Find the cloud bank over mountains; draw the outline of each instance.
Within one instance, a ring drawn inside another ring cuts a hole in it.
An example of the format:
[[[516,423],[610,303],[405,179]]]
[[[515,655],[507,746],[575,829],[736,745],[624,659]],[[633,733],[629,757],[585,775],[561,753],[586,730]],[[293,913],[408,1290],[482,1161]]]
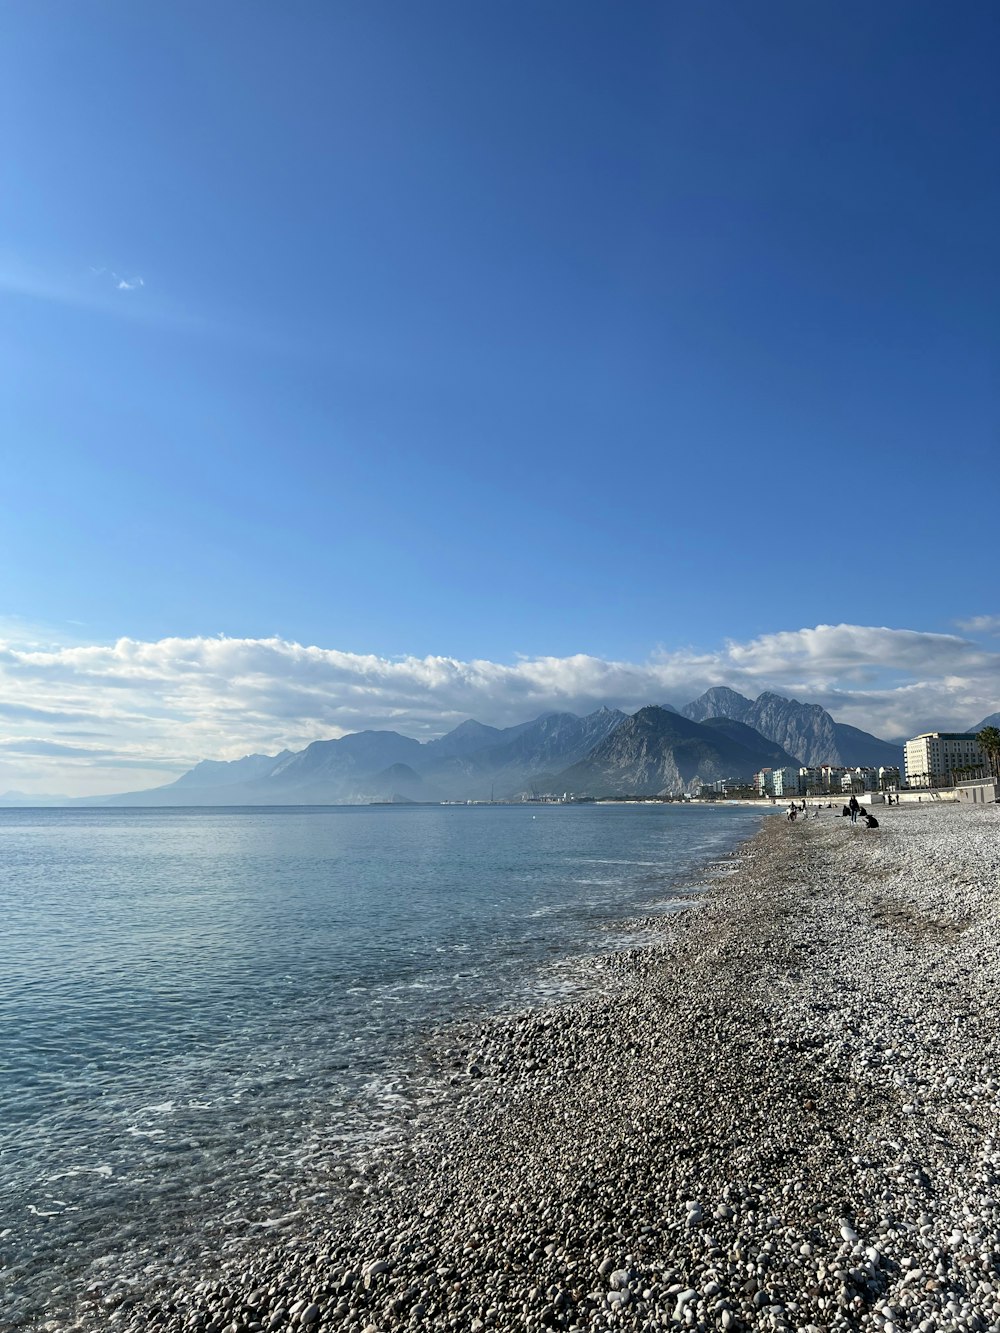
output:
[[[825,706],[836,718],[885,738],[930,728],[961,729],[1000,708],[1000,654],[958,635],[850,625],[818,626],[725,643],[715,650],[662,649],[640,664],[588,656],[538,657],[506,663],[439,656],[388,658],[303,645],[279,639],[169,638],[150,643],[123,638],[112,645],[20,647],[0,641],[0,790],[94,794],[167,782],[202,758],[231,759],[251,751],[273,752],[367,728],[390,728],[426,741],[471,716],[497,727],[517,723],[552,709],[584,714],[604,704],[632,713],[649,702],[681,706],[713,685],[726,685],[751,698],[766,690]],[[998,618],[978,617],[979,630]]]

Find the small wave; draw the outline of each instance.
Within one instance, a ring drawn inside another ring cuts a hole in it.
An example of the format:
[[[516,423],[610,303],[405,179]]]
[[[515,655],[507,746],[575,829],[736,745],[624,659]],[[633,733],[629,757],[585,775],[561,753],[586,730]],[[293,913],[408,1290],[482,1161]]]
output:
[[[578,864],[585,865],[606,865],[651,868],[658,868],[664,864],[660,861],[633,860],[626,858],[578,858]]]
[[[302,1210],[296,1210],[282,1216],[258,1221],[237,1215],[230,1215],[224,1218],[224,1223],[228,1225],[241,1224],[254,1229],[273,1229],[293,1220],[301,1215]]]
[[[113,1168],[108,1164],[102,1164],[94,1167],[82,1166],[72,1168],[43,1177],[44,1183],[55,1183],[60,1180],[77,1177],[88,1174],[95,1174],[107,1178],[113,1176]]]
[[[702,905],[704,899],[697,894],[686,894],[683,896],[653,901],[648,904],[649,911],[667,915],[677,913]]]

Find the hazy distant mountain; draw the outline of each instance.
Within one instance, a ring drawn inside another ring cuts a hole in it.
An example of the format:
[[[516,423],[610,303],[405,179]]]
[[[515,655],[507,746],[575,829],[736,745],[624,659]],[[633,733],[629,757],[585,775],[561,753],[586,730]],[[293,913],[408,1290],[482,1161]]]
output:
[[[424,748],[427,758],[435,761],[442,758],[472,754],[506,744],[534,725],[535,721],[526,722],[502,729],[486,725],[469,718],[441,738],[426,742]]]
[[[604,707],[582,718],[568,713],[549,713],[504,734],[513,738],[470,754],[452,757],[422,768],[423,775],[452,799],[485,799],[493,795],[504,799],[521,790],[530,790],[538,775],[560,769],[579,760],[625,720],[627,714]]]
[[[971,734],[975,734],[987,727],[995,727],[1000,728],[1000,712],[996,712],[983,719],[978,725],[969,729]]]
[[[486,725],[472,719],[467,719],[441,738],[428,742],[426,748],[434,753],[435,757],[443,758],[470,753],[504,743],[504,733],[502,729]]]
[[[903,759],[899,747],[848,725],[836,722],[820,705],[800,703],[769,692],[763,693],[754,702],[726,687],[714,687],[681,710],[684,716],[699,721],[716,716],[727,717],[746,724],[779,745],[803,765],[842,764],[847,766],[868,765],[900,765]]]
[[[582,718],[568,713],[555,713],[542,716],[506,745],[489,752],[490,760],[503,767],[516,766],[535,769],[549,767],[554,763],[569,764],[584,756],[626,720],[627,715],[620,711],[604,707]]]
[[[50,794],[28,794],[13,789],[0,794],[0,807],[35,807],[64,806],[77,803],[75,799],[65,796]]]
[[[286,750],[275,756],[254,755],[230,762],[204,761],[174,782],[155,789],[98,799],[87,803],[119,806],[333,804],[402,799],[421,800],[506,798],[530,784],[534,774],[576,762],[624,720],[625,714],[603,707],[583,719],[567,713],[549,713],[528,722],[500,730],[469,720],[439,740],[422,743],[393,731],[368,730],[331,740],[316,741],[297,754]]]
[[[710,782],[725,779],[749,779],[760,767],[771,766],[776,747],[747,727],[739,730],[747,743],[728,734],[732,725],[725,719],[716,720],[716,725],[703,724],[657,706],[648,706],[625,720],[581,761],[556,775],[554,790],[589,796],[625,794],[652,795],[663,793],[681,794],[697,782]]]
[[[292,752],[284,750],[274,756],[252,754],[235,761],[223,761],[203,760],[169,786],[173,788],[226,786],[254,780],[268,775],[285,760],[292,757]]]
[[[537,788],[591,794],[689,790],[692,779],[748,778],[761,767],[795,766],[801,763],[900,764],[900,748],[833,720],[822,708],[763,693],[754,703],[731,689],[715,688],[679,712],[668,705],[650,706],[631,717],[605,706],[582,718],[570,713],[551,712],[513,727],[495,728],[470,719],[439,739],[424,744],[391,730],[367,730],[272,756],[253,754],[231,762],[203,761],[171,784],[144,791],[87,800],[81,803],[122,806],[339,804],[381,800],[504,799]],[[55,798],[31,798],[23,803],[68,803]],[[15,793],[0,804],[22,804]]]
[[[406,764],[398,763],[390,766],[372,778],[369,788],[369,800],[396,802],[412,802],[438,798],[434,795],[429,796],[425,785],[419,774]]]
[[[372,800],[368,779],[395,763],[403,763],[422,749],[419,742],[394,732],[364,731],[333,740],[315,742],[299,753],[284,751],[273,757],[254,755],[232,762],[204,761],[170,785],[106,798],[93,803],[121,806],[319,804]]]
[[[292,755],[269,775],[268,782],[278,788],[290,789],[297,786],[313,786],[319,782],[349,783],[360,775],[372,774],[395,764],[418,765],[423,746],[417,741],[393,731],[366,730],[331,740],[313,742],[302,752]]]

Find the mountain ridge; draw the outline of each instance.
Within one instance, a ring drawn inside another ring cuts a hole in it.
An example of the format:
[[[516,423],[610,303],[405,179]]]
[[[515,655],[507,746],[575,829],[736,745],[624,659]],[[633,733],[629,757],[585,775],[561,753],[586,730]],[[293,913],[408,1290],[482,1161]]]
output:
[[[822,708],[765,691],[753,701],[727,687],[714,687],[678,711],[671,704],[649,705],[631,715],[603,706],[582,717],[552,710],[524,723],[498,728],[468,718],[443,736],[424,743],[391,730],[368,729],[332,739],[314,741],[298,753],[285,749],[274,755],[250,754],[233,761],[204,760],[166,786],[102,797],[78,798],[68,803],[111,806],[341,804],[393,799],[433,801],[507,799],[553,783],[561,790],[573,790],[574,773],[589,791],[599,779],[623,794],[660,782],[662,790],[674,790],[696,777],[704,781],[735,778],[746,781],[760,767],[800,766],[807,763],[902,764],[901,748],[835,720]],[[646,730],[644,759],[629,751],[628,738],[635,729]],[[645,716],[620,738],[615,764],[606,742],[640,714]],[[701,730],[685,730],[682,721]]]
[[[743,729],[748,744],[727,734],[729,719],[715,719],[713,727],[652,704],[632,715],[594,748],[586,758],[555,776],[557,784],[579,796],[603,796],[626,793],[640,795],[679,795],[703,783],[730,779],[747,780],[774,755],[790,758],[748,727]]]
[[[728,687],[713,687],[681,710],[684,716],[696,721],[711,716],[728,717],[744,723],[784,748],[804,766],[839,764],[850,766],[902,766],[902,751],[899,747],[849,725],[836,722],[821,705],[807,704],[766,691],[752,701]]]

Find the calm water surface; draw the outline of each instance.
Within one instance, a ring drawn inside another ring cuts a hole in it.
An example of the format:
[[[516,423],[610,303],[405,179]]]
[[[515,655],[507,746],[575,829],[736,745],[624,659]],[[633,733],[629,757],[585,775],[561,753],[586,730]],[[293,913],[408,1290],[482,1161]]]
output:
[[[616,922],[665,909],[702,866],[754,831],[760,814],[749,808],[584,806],[580,807],[354,807],[255,810],[0,810],[0,898],[4,936],[0,977],[0,1327],[63,1308],[73,1295],[123,1273],[193,1255],[223,1234],[275,1227],[357,1147],[384,1131],[412,1091],[414,1056],[422,1039],[445,1021],[558,998],[580,983],[582,959],[631,941]]]

